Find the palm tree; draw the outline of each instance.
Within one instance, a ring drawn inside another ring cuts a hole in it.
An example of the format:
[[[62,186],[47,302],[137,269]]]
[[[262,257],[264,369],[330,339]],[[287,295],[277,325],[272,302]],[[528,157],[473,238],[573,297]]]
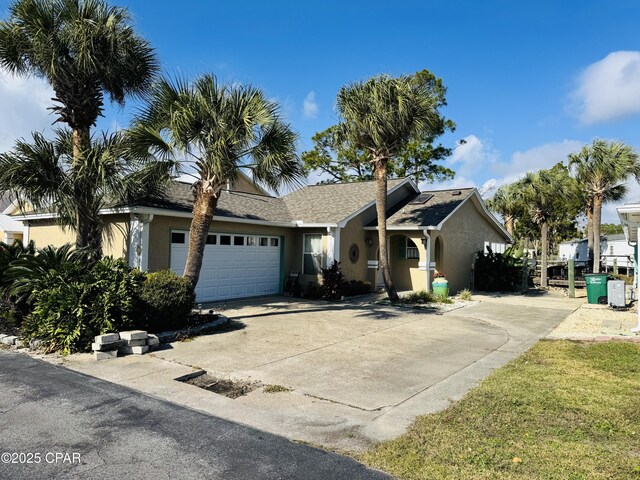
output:
[[[388,296],[391,302],[396,302],[399,298],[392,281],[388,258],[386,229],[387,173],[388,162],[403,152],[412,138],[427,137],[441,125],[442,120],[437,110],[439,99],[428,82],[421,81],[420,76],[401,76],[397,78],[381,75],[362,82],[358,82],[342,87],[337,96],[337,108],[340,118],[336,133],[342,142],[368,153],[368,160],[372,163],[376,185],[376,206],[378,225],[380,267]]]
[[[34,133],[32,144],[22,140],[17,141],[12,151],[0,155],[0,190],[9,192],[23,205],[28,205],[37,210],[54,211],[61,225],[70,229],[86,240],[86,245],[91,251],[91,258],[96,259],[102,256],[103,233],[105,226],[99,212],[103,208],[117,204],[128,204],[145,197],[162,194],[170,178],[171,162],[161,162],[148,158],[136,158],[128,150],[122,132],[90,139],[89,147],[85,152],[82,168],[73,168],[74,160],[73,132],[66,129],[56,131],[55,141],[49,141],[41,133]]]
[[[603,203],[620,200],[626,195],[626,181],[633,176],[640,182],[640,161],[636,152],[629,146],[619,141],[608,141],[597,139],[589,145],[583,147],[579,153],[569,155],[569,163],[573,170],[576,178],[584,193],[584,201],[587,217],[591,216],[591,229],[588,233],[588,237],[592,242],[593,262],[593,273],[600,273],[600,230],[602,209]]]
[[[504,221],[504,225],[509,234],[513,235],[514,228],[516,219],[522,214],[523,208],[520,197],[517,191],[517,183],[502,185],[496,192],[492,198],[487,201],[487,204],[490,209],[500,214]]]
[[[56,122],[66,123],[73,131],[73,161],[69,167],[80,170],[90,149],[90,131],[103,111],[104,96],[108,95],[113,102],[123,105],[127,96],[142,94],[149,88],[155,78],[158,66],[154,51],[147,42],[135,33],[130,24],[131,19],[126,9],[112,6],[101,0],[18,0],[10,6],[8,20],[0,22],[0,66],[17,75],[34,75],[45,79],[56,93],[51,109],[57,116]],[[76,231],[78,246],[88,246],[90,230],[85,224],[93,220],[79,216],[75,222],[80,226]]]
[[[541,170],[535,173],[529,172],[516,185],[522,201],[529,210],[533,221],[540,228],[541,250],[541,287],[546,288],[548,284],[547,275],[549,236],[549,223],[558,215],[562,215],[565,207],[565,202],[575,189],[572,178],[568,175],[566,168],[554,168],[547,170]]]
[[[190,228],[189,250],[184,275],[195,286],[199,279],[206,240],[221,191],[228,182],[234,180],[242,170],[251,171],[254,181],[276,191],[282,185],[295,185],[303,176],[295,148],[296,135],[281,118],[278,104],[267,99],[259,89],[249,86],[218,84],[214,75],[207,74],[190,83],[161,80],[151,92],[149,103],[135,120],[129,141],[141,156],[148,153],[164,158],[179,156],[187,170],[191,169],[197,179],[193,186],[194,197],[193,218]]]

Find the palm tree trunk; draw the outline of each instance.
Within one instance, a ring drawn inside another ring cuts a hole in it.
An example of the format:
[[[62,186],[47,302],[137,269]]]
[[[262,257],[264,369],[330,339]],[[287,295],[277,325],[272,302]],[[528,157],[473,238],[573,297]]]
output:
[[[587,231],[588,253],[588,264],[593,262],[594,256],[594,241],[593,218],[593,206],[589,205],[587,208]]]
[[[514,217],[511,215],[505,215],[504,220],[504,224],[505,228],[510,235],[513,235],[514,223]]]
[[[541,282],[540,284],[542,288],[547,288],[548,284],[547,274],[548,246],[548,224],[545,220],[541,225]]]
[[[594,195],[592,222],[593,236],[593,273],[600,273],[600,259],[601,255],[600,248],[600,238],[601,212],[603,199],[601,194]]]
[[[193,210],[193,217],[190,228],[189,241],[189,247],[187,259],[183,276],[195,287],[198,283],[203,260],[205,246],[208,233],[220,194],[219,189],[212,191],[205,189],[201,189],[195,196]]]
[[[88,202],[86,196],[92,194],[80,185],[76,184],[74,187],[74,193],[77,211],[76,216],[76,246],[79,248],[89,247],[91,225],[91,220],[85,212]],[[85,154],[90,146],[90,128],[73,128],[72,135],[73,148],[72,151],[73,156],[72,169],[77,170],[81,168],[84,162]],[[77,175],[72,176],[77,179]]]
[[[374,168],[374,173],[376,184],[376,207],[378,228],[379,244],[379,256],[380,268],[387,293],[390,301],[394,303],[398,301],[399,297],[393,283],[390,270],[389,263],[387,245],[386,220],[387,192],[387,164],[388,160],[384,158],[375,159]]]

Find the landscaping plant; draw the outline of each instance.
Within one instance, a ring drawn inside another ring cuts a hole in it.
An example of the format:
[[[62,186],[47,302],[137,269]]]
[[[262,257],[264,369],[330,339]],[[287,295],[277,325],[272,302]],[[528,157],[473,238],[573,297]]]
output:
[[[22,335],[25,340],[40,339],[48,351],[58,351],[63,354],[88,351],[94,336],[105,333],[132,329],[140,326],[140,307],[139,293],[144,279],[144,274],[135,269],[131,269],[122,259],[115,260],[107,256],[88,269],[83,262],[71,261],[62,264],[44,274],[30,296],[32,310],[23,323]]]
[[[140,297],[143,305],[146,329],[156,332],[181,329],[187,325],[189,316],[195,303],[195,290],[191,283],[185,278],[179,276],[169,269],[148,274],[142,286]]]
[[[339,300],[343,295],[344,276],[340,269],[340,262],[334,260],[330,266],[326,268],[322,268],[322,290],[323,294],[322,297],[327,300]]]
[[[487,247],[488,252],[479,251],[475,262],[474,277],[474,281],[475,289],[479,291],[500,292],[517,291],[521,286],[522,278],[522,260],[511,255],[511,249],[509,249],[503,254],[493,252],[491,248]]]

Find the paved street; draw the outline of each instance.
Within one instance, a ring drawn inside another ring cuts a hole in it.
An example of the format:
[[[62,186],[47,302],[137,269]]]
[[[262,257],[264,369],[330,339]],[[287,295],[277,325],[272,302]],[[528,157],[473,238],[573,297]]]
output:
[[[284,438],[153,398],[130,389],[49,364],[21,354],[0,351],[0,452],[18,452],[40,454],[40,464],[14,464],[0,463],[0,479],[67,478],[98,479],[106,478],[251,479],[366,479],[389,478],[381,473],[367,469],[351,459],[288,441]],[[73,453],[80,453],[80,463],[74,463]],[[56,457],[56,453],[69,455]]]

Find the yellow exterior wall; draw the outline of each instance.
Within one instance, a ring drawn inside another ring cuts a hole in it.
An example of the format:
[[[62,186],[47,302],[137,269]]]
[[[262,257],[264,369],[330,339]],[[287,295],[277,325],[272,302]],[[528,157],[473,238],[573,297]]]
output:
[[[476,252],[483,250],[485,241],[506,243],[506,239],[498,230],[496,226],[481,213],[481,208],[476,199],[472,198],[468,201],[456,212],[452,218],[445,223],[441,232],[433,232],[431,246],[433,259],[436,237],[440,235],[443,247],[443,259],[441,268],[449,283],[450,292],[455,293],[463,289],[472,287],[472,271],[471,267],[474,261]]]
[[[70,229],[64,229],[54,220],[29,221],[29,240],[35,241],[36,247],[41,248],[50,245],[59,247],[67,243],[75,243],[76,239],[75,233]],[[111,231],[105,232],[103,239],[103,254],[106,256],[112,256],[116,258],[126,257],[127,251],[127,236],[129,221],[129,215],[110,215],[105,218],[105,225]]]
[[[265,192],[254,184],[251,179],[243,175],[239,175],[232,185],[231,190],[239,192],[251,193],[265,195]]]
[[[367,280],[368,271],[367,270],[367,262],[369,253],[366,243],[366,238],[368,234],[373,233],[362,230],[366,224],[363,215],[358,215],[347,223],[345,227],[340,231],[340,258],[342,271],[346,280]],[[353,264],[349,257],[349,249],[353,244],[357,245],[359,252],[359,259]]]

